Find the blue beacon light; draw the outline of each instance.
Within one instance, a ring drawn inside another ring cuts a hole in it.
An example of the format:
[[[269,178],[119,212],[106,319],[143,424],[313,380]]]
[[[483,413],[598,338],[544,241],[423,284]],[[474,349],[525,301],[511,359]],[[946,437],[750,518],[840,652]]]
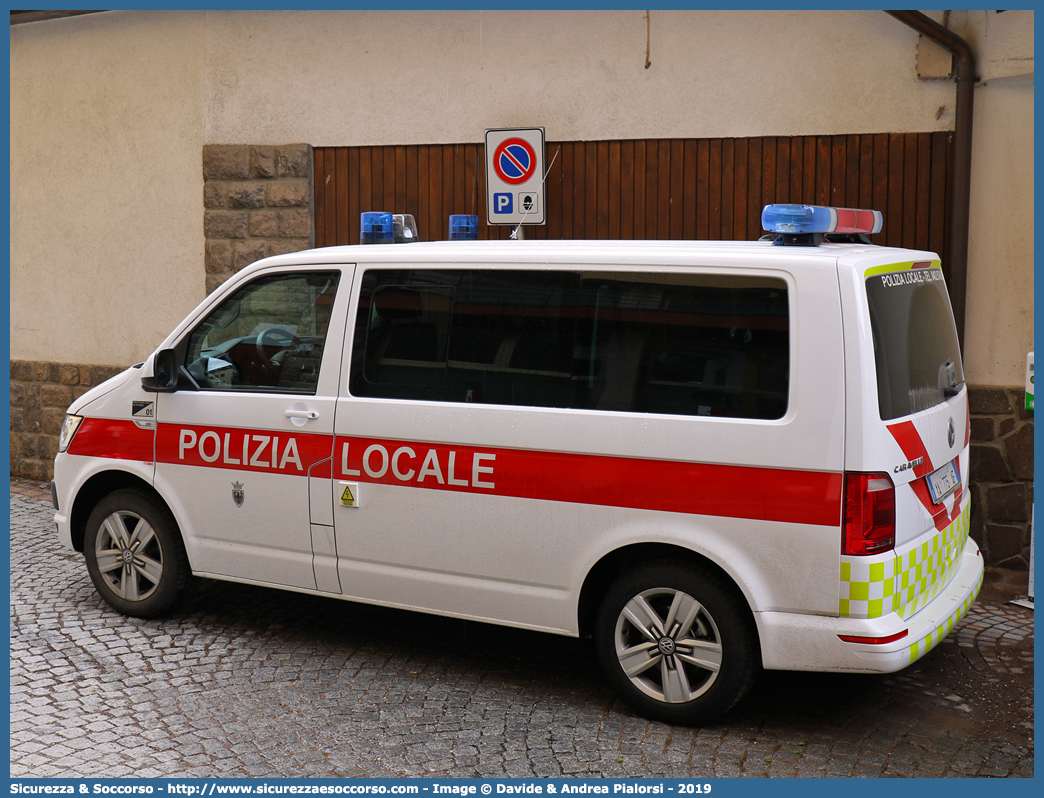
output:
[[[476,215],[462,214],[453,214],[449,216],[449,240],[478,240],[478,218]]]
[[[394,239],[393,226],[393,214],[386,212],[363,212],[361,216],[360,233],[360,243],[367,244],[376,244],[393,243]]]

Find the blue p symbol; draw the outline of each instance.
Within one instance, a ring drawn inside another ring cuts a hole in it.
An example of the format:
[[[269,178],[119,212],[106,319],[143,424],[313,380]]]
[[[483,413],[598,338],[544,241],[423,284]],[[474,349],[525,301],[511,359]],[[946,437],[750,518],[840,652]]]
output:
[[[494,193],[493,197],[494,201],[494,212],[498,214],[511,214],[513,206],[513,195],[510,193]]]

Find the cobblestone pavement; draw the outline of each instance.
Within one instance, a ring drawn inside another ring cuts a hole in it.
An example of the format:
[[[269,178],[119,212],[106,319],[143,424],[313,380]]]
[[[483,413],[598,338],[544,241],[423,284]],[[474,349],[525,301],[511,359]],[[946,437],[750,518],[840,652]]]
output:
[[[392,777],[425,776],[500,777],[1033,776],[1033,614],[988,588],[955,633],[926,657],[899,675],[875,676],[766,672],[746,700],[719,723],[698,729],[676,728],[638,718],[614,696],[600,676],[588,642],[225,583],[204,582],[177,616],[153,622],[123,618],[105,607],[93,590],[80,556],[64,552],[56,544],[49,500],[11,494],[11,777]]]

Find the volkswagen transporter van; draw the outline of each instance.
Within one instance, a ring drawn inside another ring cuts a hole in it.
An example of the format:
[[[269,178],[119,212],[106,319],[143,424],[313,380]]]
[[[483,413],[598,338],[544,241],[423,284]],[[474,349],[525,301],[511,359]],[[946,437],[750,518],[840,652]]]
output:
[[[204,300],[148,358],[73,402],[63,427],[53,486],[58,534],[64,546],[81,553],[100,596],[119,612],[145,618],[169,611],[198,576],[566,635],[590,637],[609,681],[642,714],[673,723],[705,723],[739,702],[761,669],[891,673],[921,658],[951,630],[978,594],[984,563],[969,534],[969,412],[958,342],[939,258],[934,253],[873,246],[864,235],[881,229],[880,213],[804,206],[767,206],[763,219],[776,241],[462,241],[335,247],[268,258],[246,267]]]

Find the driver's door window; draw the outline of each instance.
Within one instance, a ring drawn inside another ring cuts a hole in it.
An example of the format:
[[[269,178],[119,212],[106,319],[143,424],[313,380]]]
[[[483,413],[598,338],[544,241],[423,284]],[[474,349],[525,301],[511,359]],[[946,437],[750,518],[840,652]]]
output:
[[[242,287],[206,317],[189,338],[186,361],[188,371],[202,389],[229,391],[273,391],[289,393],[314,394],[340,272],[294,272],[262,277]]]

